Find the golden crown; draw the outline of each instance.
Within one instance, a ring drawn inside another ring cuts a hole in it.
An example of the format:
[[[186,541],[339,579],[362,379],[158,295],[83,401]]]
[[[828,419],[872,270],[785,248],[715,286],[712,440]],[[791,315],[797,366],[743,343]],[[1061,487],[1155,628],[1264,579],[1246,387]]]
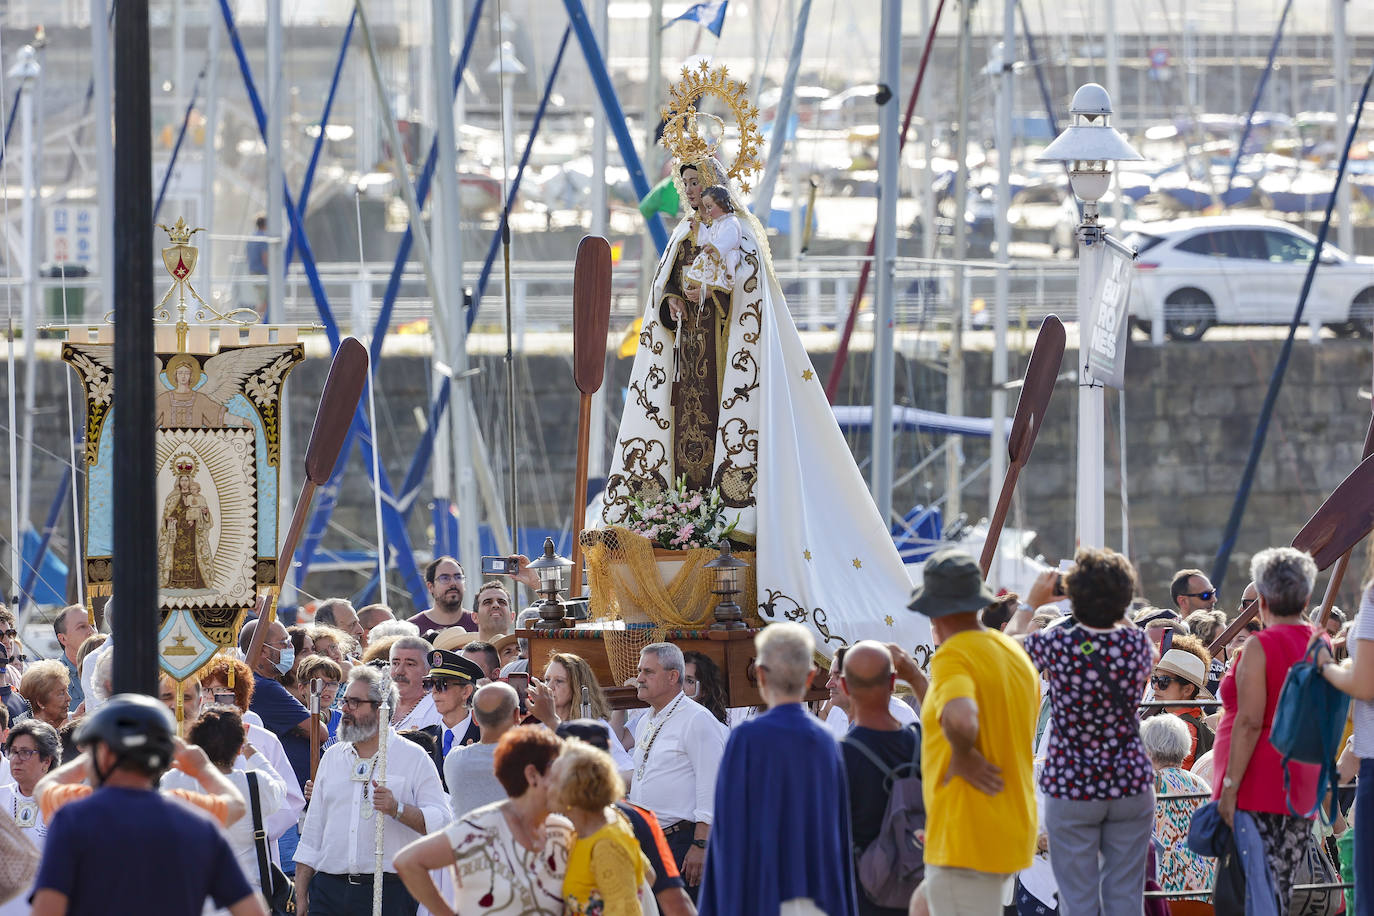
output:
[[[157,226],[166,232],[173,246],[187,245],[194,234],[204,230],[200,228],[192,229],[186,225],[183,217],[178,217],[177,223],[170,227],[163,224]]]
[[[681,80],[670,87],[668,101],[661,112],[664,121],[663,144],[680,163],[703,162],[715,154],[719,141],[711,142],[700,134],[698,119],[712,120],[723,129],[724,122],[712,115],[697,112],[696,103],[707,95],[719,98],[730,108],[739,129],[739,150],[726,172],[729,177],[738,181],[742,191],[750,191],[750,184],[744,177],[762,169],[763,164],[761,160],[762,136],[757,124],[758,109],[749,102],[747,85],[742,81],[730,78],[725,64],[712,68],[709,62],[703,60],[697,68],[682,67]]]
[[[173,462],[174,476],[191,476],[196,472],[198,465],[196,458],[192,453],[180,453],[174,457]]]

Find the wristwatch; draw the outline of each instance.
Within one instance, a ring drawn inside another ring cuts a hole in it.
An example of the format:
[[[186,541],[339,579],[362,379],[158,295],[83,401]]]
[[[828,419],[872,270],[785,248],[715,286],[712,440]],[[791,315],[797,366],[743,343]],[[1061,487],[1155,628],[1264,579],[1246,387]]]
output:
[[[402,817],[405,807],[403,802],[398,801],[396,811],[393,816],[396,820],[400,821]]]
[[[1224,789],[1228,789],[1233,788],[1236,784],[1234,780],[1229,776],[1225,776],[1222,781],[1222,785]]]
[[[703,839],[695,838],[692,841],[691,845],[698,848],[705,849],[707,846],[707,840]]]

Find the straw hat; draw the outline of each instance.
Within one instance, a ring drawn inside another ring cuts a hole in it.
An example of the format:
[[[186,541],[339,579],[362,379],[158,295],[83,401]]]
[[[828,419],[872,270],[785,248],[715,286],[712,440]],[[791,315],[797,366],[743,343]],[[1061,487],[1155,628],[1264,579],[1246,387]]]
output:
[[[1155,672],[1175,676],[1192,684],[1198,688],[1197,699],[1215,699],[1207,689],[1208,675],[1207,667],[1197,655],[1182,649],[1170,649],[1162,657],[1155,667]]]
[[[466,630],[460,626],[454,625],[441,631],[432,639],[432,645],[437,649],[453,652],[457,652],[463,647],[478,639],[478,633]]]

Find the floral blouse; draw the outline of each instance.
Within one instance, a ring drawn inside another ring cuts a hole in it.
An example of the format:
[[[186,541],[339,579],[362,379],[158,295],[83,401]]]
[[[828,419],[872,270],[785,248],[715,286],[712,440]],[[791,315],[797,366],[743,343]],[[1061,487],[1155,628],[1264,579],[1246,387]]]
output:
[[[498,802],[476,809],[448,825],[444,831],[455,853],[456,897],[453,903],[456,912],[486,916],[562,916],[562,884],[574,836],[570,822],[559,815],[550,815],[544,825],[545,841],[542,850],[528,850],[516,840]]]
[[[1047,796],[1083,800],[1125,798],[1151,790],[1154,772],[1139,736],[1138,706],[1153,666],[1153,650],[1145,631],[1128,627],[1105,630],[1090,629],[1074,621],[1027,635],[1023,646],[1049,686],[1053,726],[1040,786]]]

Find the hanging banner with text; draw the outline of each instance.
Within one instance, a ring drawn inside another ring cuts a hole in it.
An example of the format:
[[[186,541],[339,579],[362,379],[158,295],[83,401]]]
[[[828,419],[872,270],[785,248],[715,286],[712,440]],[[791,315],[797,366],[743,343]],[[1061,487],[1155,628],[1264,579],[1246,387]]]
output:
[[[1122,390],[1125,384],[1125,362],[1129,329],[1129,297],[1133,271],[1134,252],[1114,240],[1105,240],[1083,254],[1095,261],[1093,275],[1095,279],[1092,294],[1093,314],[1087,363],[1094,381]]]

